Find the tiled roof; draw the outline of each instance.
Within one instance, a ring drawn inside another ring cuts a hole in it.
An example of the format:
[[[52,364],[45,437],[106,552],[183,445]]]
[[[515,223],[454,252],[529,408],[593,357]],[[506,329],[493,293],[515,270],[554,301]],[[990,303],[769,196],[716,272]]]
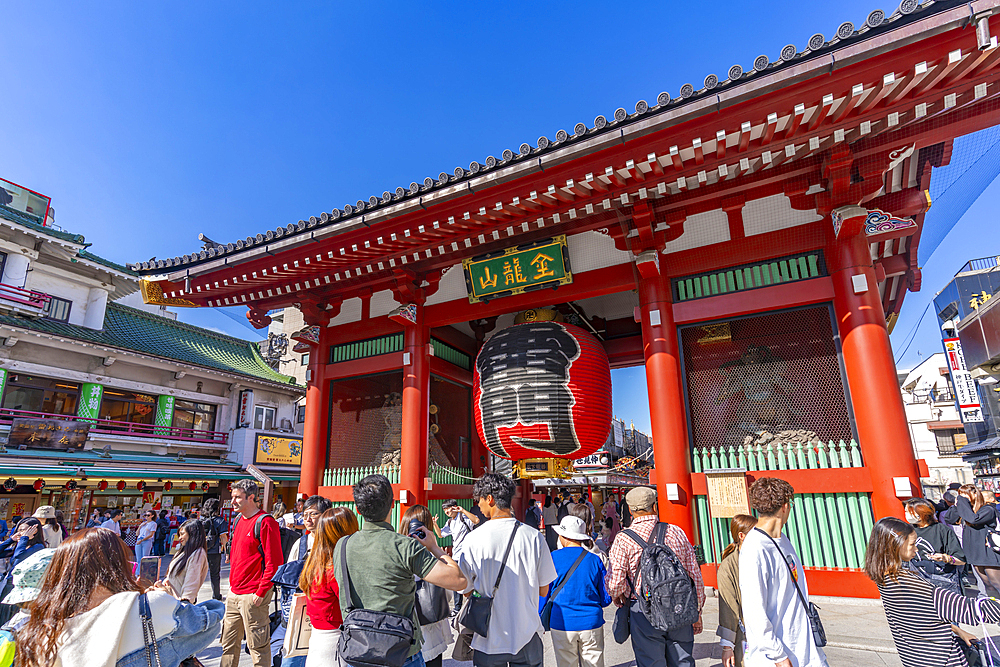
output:
[[[0,215],[5,218],[11,221],[36,231],[64,241],[81,245],[85,245],[85,238],[83,235],[71,233],[48,226],[43,225],[40,218],[19,210],[0,204]]]
[[[602,115],[596,116],[592,128],[581,122],[576,125],[572,134],[560,129],[552,140],[542,135],[534,146],[524,142],[516,151],[505,149],[499,159],[489,155],[483,163],[472,161],[468,168],[458,166],[451,172],[442,171],[437,178],[428,177],[383,193],[316,216],[226,244],[217,244],[192,254],[128,265],[142,276],[161,272],[165,269],[194,265],[270,243],[278,239],[308,232],[318,227],[337,226],[359,221],[368,213],[448,187],[573,144],[676,109],[684,105],[715,96],[721,92],[757,78],[866,40],[910,22],[964,4],[965,0],[902,0],[897,10],[888,16],[881,10],[873,10],[859,28],[850,22],[842,23],[830,40],[820,33],[814,34],[802,50],[792,43],[782,47],[777,61],[772,62],[767,55],[758,55],[749,69],[734,64],[722,78],[715,74],[708,75],[700,89],[689,83],[682,85],[677,98],[666,92],[659,93],[653,106],[641,99],[631,114],[624,108],[617,109],[610,120]]]
[[[250,377],[269,382],[296,386],[294,378],[276,372],[266,364],[255,343],[217,333],[112,302],[108,303],[103,330],[99,331],[71,324],[45,319],[32,319],[9,315],[0,315],[0,324],[23,328],[47,334],[129,351]]]
[[[0,204],[0,216],[10,221],[39,233],[74,244],[89,247],[90,244],[86,243],[84,236],[41,224],[40,218],[7,206]],[[137,275],[132,269],[99,256],[84,249],[77,252],[77,256],[90,261],[129,275]]]

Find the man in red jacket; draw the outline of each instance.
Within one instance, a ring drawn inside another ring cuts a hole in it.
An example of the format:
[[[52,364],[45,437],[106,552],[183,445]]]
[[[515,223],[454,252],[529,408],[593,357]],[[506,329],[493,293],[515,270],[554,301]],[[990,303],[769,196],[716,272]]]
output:
[[[271,667],[269,616],[268,612],[273,593],[271,578],[283,561],[279,527],[275,519],[261,510],[258,505],[260,490],[255,480],[243,479],[232,485],[232,503],[238,517],[232,533],[230,559],[230,592],[227,598],[221,641],[223,652],[219,667],[239,667],[241,643],[245,635],[254,667]]]

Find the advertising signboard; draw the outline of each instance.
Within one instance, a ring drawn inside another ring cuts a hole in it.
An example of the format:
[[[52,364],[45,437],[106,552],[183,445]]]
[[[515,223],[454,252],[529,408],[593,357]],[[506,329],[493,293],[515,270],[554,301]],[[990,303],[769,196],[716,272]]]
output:
[[[962,421],[967,423],[984,421],[983,411],[980,402],[976,383],[967,368],[960,340],[958,337],[944,339],[945,350],[952,381],[954,387]]]

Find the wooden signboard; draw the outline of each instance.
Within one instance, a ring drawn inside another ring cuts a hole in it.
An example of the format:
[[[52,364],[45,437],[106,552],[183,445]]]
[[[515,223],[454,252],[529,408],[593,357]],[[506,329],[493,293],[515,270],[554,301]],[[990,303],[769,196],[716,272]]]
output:
[[[569,284],[573,280],[570,268],[566,236],[562,235],[538,243],[510,248],[475,258],[462,260],[470,302],[486,301],[495,298],[520,294],[530,290]]]
[[[731,518],[739,514],[750,514],[746,476],[746,471],[742,469],[720,469],[705,471],[710,511],[712,518]]]
[[[90,424],[86,422],[68,420],[50,419],[14,418],[12,424],[8,438],[8,446],[12,448],[22,447],[36,449],[75,450],[82,450],[89,433]]]

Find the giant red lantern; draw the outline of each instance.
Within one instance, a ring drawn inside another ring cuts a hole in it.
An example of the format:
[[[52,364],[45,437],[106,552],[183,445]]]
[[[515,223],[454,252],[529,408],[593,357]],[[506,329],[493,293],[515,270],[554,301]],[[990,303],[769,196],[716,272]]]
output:
[[[521,323],[497,332],[483,346],[477,356],[473,379],[473,400],[475,423],[480,438],[493,453],[505,459],[548,458],[577,459],[597,451],[607,441],[612,415],[611,379],[608,358],[601,344],[591,335],[579,327],[552,321]]]

